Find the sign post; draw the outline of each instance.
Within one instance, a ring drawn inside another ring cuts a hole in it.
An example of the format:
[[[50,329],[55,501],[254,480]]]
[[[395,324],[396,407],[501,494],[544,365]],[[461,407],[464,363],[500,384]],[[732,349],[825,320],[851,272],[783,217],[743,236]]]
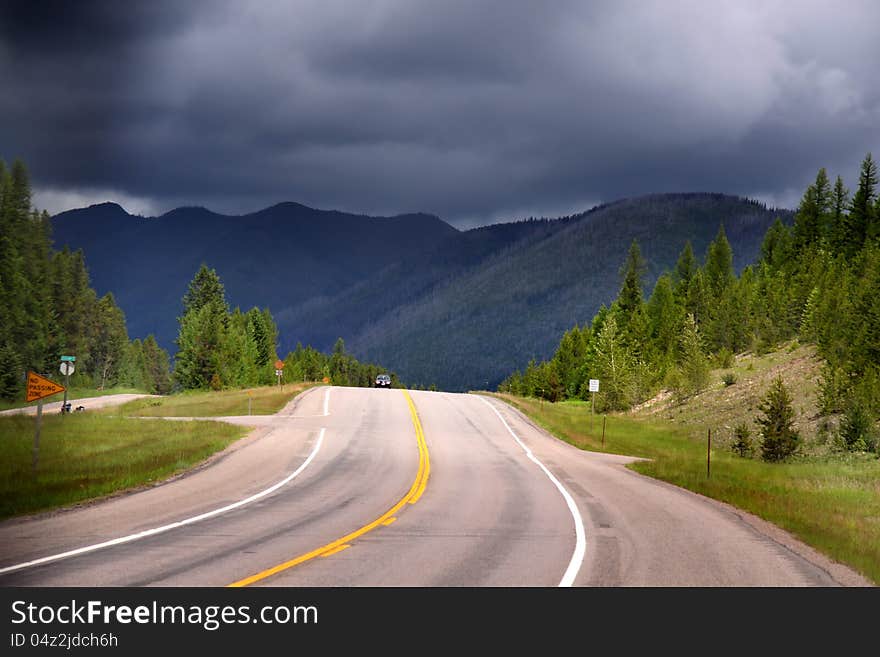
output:
[[[277,379],[278,386],[283,388],[282,385],[282,380],[284,364],[282,360],[279,359],[275,361],[275,372]]]
[[[591,421],[590,432],[592,436],[593,430],[593,424],[595,400],[595,393],[599,391],[599,383],[600,383],[598,379],[589,379],[589,390],[591,394]]]
[[[707,431],[707,479],[710,478],[711,462],[711,427]]]
[[[29,371],[27,374],[26,402],[38,401],[34,442],[32,457],[32,471],[36,472],[38,464],[39,444],[42,416],[42,410],[43,398],[62,392],[66,392],[66,388],[57,383],[52,381],[33,372]]]
[[[69,388],[69,380],[70,374],[74,373],[75,369],[75,364],[76,357],[72,356],[62,355],[60,360],[61,360],[60,372],[65,375],[65,385],[64,396],[62,406],[62,414],[66,411],[67,407],[68,395],[67,388]]]

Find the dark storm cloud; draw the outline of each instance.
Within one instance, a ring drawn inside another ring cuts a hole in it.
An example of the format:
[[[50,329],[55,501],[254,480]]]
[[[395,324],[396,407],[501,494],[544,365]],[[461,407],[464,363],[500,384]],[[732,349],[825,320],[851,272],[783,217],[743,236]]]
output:
[[[155,213],[182,204],[202,204],[219,211],[245,212],[285,199],[320,207],[380,213],[426,210],[462,224],[572,212],[619,197],[661,191],[725,191],[793,204],[820,165],[854,183],[859,161],[868,150],[880,151],[880,84],[876,30],[880,17],[877,3],[653,2],[398,2],[13,3],[0,20],[0,78],[6,91],[0,100],[0,156],[23,156],[32,170],[41,200],[53,211],[110,197]]]

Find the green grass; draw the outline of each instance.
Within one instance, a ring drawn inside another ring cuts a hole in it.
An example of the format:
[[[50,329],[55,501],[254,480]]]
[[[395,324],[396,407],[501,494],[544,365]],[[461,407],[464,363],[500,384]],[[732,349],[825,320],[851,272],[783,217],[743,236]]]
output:
[[[215,422],[188,422],[130,419],[89,414],[54,415],[44,416],[40,440],[38,469],[32,472],[32,456],[35,422],[33,417],[17,415],[0,418],[0,518],[60,507],[159,481],[193,466],[247,433],[247,428]]]
[[[146,394],[144,390],[122,387],[110,388],[102,390],[97,390],[93,388],[84,388],[72,387],[68,389],[68,399],[72,399],[89,398],[110,395],[121,394]],[[37,401],[28,403],[23,401],[0,401],[0,411],[37,405]],[[43,399],[44,403],[60,402],[63,401],[63,392]],[[52,379],[63,384],[63,376]]]
[[[512,404],[553,434],[582,449],[645,457],[652,460],[631,464],[634,470],[739,507],[781,527],[832,558],[855,569],[876,583],[880,583],[880,460],[869,454],[848,454],[820,459],[801,459],[792,463],[771,464],[734,455],[726,443],[716,444],[711,453],[711,476],[707,477],[707,447],[705,433],[700,440],[693,437],[693,427],[674,426],[662,421],[650,422],[614,415],[607,418],[604,448],[601,441],[602,418],[597,416],[591,433],[589,405],[583,402],[564,402],[555,404],[505,395],[495,395]]]
[[[105,414],[120,416],[167,417],[210,417],[248,415],[250,400],[250,413],[254,415],[266,415],[275,413],[302,391],[317,384],[311,383],[290,383],[282,387],[270,386],[239,390],[186,392],[160,398],[150,398],[135,400],[119,406],[98,411]]]

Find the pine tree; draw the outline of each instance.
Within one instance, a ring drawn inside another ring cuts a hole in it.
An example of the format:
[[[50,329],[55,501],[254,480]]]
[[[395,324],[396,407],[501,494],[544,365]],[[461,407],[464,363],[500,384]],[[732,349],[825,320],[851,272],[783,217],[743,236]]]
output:
[[[733,266],[733,254],[722,223],[715,238],[708,248],[703,271],[711,293],[715,300],[720,299],[726,289],[733,281],[735,277]]]
[[[256,350],[256,358],[254,364],[259,367],[266,367],[269,363],[273,352],[268,329],[265,324],[265,316],[258,308],[252,308],[247,314],[247,320],[248,330],[254,343]]]
[[[170,393],[171,387],[170,364],[168,353],[158,345],[154,336],[151,334],[144,339],[142,344],[143,348],[144,363],[148,377],[152,384],[152,393],[165,394]]]
[[[680,303],[683,303],[687,295],[691,280],[695,273],[698,267],[690,240],[688,240],[679,256],[676,266],[673,280],[675,293]]]
[[[771,270],[777,270],[790,260],[793,247],[793,239],[791,231],[778,217],[768,230],[762,243],[761,252],[761,261],[767,265]]]
[[[684,319],[682,307],[677,303],[673,288],[671,277],[667,274],[663,274],[658,278],[651,296],[647,304],[647,314],[649,321],[651,339],[655,347],[656,351],[667,364],[672,360],[678,340],[679,330]]]
[[[180,321],[179,337],[176,341],[178,349],[175,359],[174,379],[185,389],[205,389],[220,381],[220,361],[225,330],[224,322],[227,317],[216,312],[215,304],[208,304],[184,314]]]
[[[215,270],[209,268],[203,263],[193,278],[183,299],[183,315],[209,304],[215,305],[217,309],[225,313],[229,312],[225,297],[224,287]]]
[[[799,433],[795,430],[793,421],[794,413],[791,397],[781,377],[777,377],[773,382],[767,394],[758,408],[764,414],[755,419],[761,428],[761,446],[763,459],[772,462],[777,462],[785,459],[796,451],[799,441]]]
[[[842,247],[847,256],[853,256],[862,248],[869,237],[876,237],[878,232],[874,215],[874,203],[878,181],[877,166],[869,152],[862,163],[857,191],[852,199],[849,213],[844,224]]]
[[[685,312],[693,315],[695,320],[698,325],[709,322],[710,318],[710,310],[712,302],[710,289],[702,270],[698,268],[691,280],[685,302]]]
[[[118,383],[123,386],[153,392],[153,386],[147,374],[143,346],[141,339],[134,339],[128,345],[125,351],[124,358],[118,373]]]
[[[643,347],[648,335],[648,322],[645,313],[642,285],[642,279],[646,269],[646,265],[641,253],[637,242],[633,240],[621,271],[623,278],[622,288],[616,301],[616,307],[620,337],[631,351],[640,351]]]
[[[624,410],[633,403],[633,359],[619,333],[615,314],[610,314],[604,323],[596,341],[596,376],[601,382],[601,389],[597,396],[597,409]]]
[[[95,383],[102,389],[115,383],[118,370],[122,364],[128,344],[128,337],[126,329],[124,313],[116,306],[113,294],[109,293],[99,300],[95,308],[91,338],[90,359],[86,364],[86,369],[92,376]]]
[[[702,339],[693,315],[688,314],[685,319],[682,329],[679,343],[677,376],[673,379],[673,389],[680,402],[702,391],[709,384],[709,363],[704,351]]]
[[[839,251],[842,247],[844,236],[847,209],[849,204],[849,191],[845,186],[842,178],[838,175],[834,186],[828,219],[824,231],[827,242],[835,252]]]
[[[641,309],[643,302],[642,279],[646,267],[637,242],[633,239],[621,273],[623,277],[623,282],[621,290],[618,296],[618,306],[622,316],[628,319],[637,311]]]

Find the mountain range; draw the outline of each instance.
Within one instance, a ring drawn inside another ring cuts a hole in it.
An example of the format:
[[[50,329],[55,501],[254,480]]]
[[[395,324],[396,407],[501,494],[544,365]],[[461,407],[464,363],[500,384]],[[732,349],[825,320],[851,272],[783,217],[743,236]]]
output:
[[[620,285],[619,270],[632,239],[637,239],[646,262],[645,291],[648,295],[658,275],[673,266],[687,239],[701,257],[722,223],[734,252],[734,264],[738,270],[757,259],[764,233],[777,217],[790,224],[790,210],[770,209],[756,201],[723,194],[654,194],[610,203],[568,217],[502,223],[461,231],[433,215],[421,213],[379,217],[313,209],[296,203],[282,203],[251,214],[227,216],[198,207],[179,208],[158,217],[133,216],[112,202],[60,213],[52,218],[55,248],[83,249],[96,292],[112,292],[126,315],[130,337],[153,335],[173,356],[182,296],[202,262],[218,271],[231,306],[270,308],[280,329],[278,351],[282,356],[299,342],[327,351],[340,336],[355,357],[387,366],[409,385],[435,385],[448,391],[493,387],[512,371],[551,354],[565,329],[589,322],[600,306],[614,300]]]

